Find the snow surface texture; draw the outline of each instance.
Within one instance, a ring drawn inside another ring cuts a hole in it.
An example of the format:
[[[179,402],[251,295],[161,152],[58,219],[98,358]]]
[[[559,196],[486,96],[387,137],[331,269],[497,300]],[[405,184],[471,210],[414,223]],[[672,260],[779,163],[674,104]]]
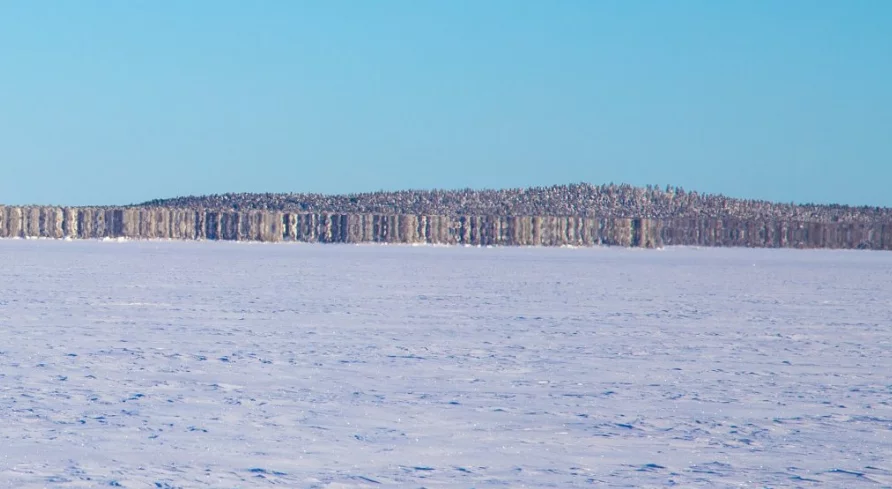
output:
[[[101,243],[0,240],[0,486],[13,487],[402,487],[739,487],[892,487],[892,253],[678,248],[668,250],[471,248],[162,242]]]

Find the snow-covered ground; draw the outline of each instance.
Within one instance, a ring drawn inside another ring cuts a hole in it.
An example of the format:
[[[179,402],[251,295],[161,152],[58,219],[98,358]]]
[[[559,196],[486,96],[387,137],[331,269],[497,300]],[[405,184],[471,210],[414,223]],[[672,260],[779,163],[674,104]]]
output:
[[[470,248],[173,242],[104,243],[11,240],[0,242],[0,484],[4,487],[423,487],[433,488],[540,487],[892,487],[892,253],[678,248],[665,250]]]

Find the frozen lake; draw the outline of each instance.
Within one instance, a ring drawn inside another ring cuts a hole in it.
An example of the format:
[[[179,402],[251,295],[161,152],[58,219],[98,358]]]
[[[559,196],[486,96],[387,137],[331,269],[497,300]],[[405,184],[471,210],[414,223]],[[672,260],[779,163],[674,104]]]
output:
[[[503,249],[173,242],[103,243],[0,240],[0,487],[359,487],[485,488],[490,487],[892,487],[892,253],[868,252],[714,249]]]

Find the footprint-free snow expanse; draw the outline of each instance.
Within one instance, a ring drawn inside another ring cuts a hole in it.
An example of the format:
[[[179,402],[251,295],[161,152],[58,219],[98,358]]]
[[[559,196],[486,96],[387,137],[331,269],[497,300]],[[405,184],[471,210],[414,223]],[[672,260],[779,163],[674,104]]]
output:
[[[471,248],[172,242],[70,242],[0,240],[0,487],[455,487],[732,487],[892,487],[892,253],[678,248],[667,250]]]

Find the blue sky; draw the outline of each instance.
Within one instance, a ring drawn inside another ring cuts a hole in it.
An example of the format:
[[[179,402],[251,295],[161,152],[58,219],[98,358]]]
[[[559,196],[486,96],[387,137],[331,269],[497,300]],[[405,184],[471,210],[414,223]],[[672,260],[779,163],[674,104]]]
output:
[[[884,0],[699,0],[448,0],[317,1],[283,0],[96,1],[6,0],[0,3],[0,202],[11,204],[122,204],[178,195],[244,191],[351,192],[407,188],[512,187],[576,182],[680,185],[686,189],[784,201],[892,205],[892,2]]]

